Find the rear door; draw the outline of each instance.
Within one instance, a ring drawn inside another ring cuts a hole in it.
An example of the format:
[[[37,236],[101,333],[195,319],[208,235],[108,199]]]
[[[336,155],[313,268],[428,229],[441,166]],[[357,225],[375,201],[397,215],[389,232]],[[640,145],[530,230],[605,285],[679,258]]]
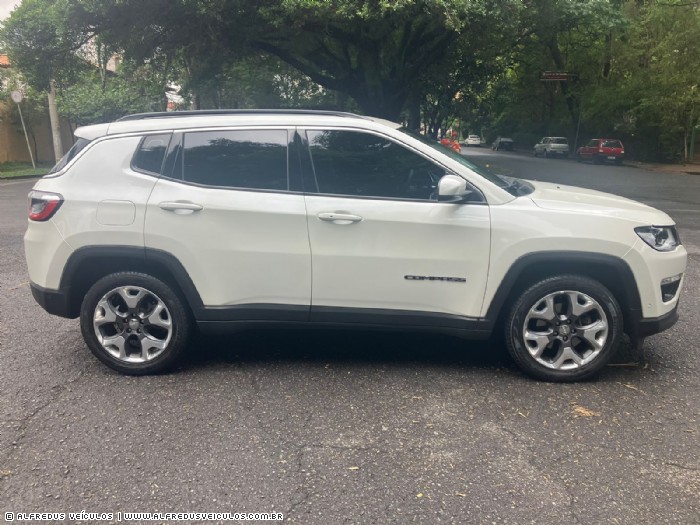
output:
[[[171,148],[166,161],[166,175],[159,179],[149,199],[145,225],[145,247],[169,253],[182,264],[194,283],[209,314],[215,313],[216,320],[248,318],[277,318],[280,311],[285,319],[306,320],[310,303],[311,263],[303,194],[294,188],[294,170],[289,170],[289,139],[294,133],[286,128],[193,130],[180,134],[177,147]]]

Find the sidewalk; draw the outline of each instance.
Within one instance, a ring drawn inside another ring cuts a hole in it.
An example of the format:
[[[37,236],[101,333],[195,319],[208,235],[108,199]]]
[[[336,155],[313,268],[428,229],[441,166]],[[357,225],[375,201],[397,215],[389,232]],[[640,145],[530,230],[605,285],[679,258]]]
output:
[[[688,174],[695,175],[700,175],[700,164],[695,163],[691,164],[671,164],[649,163],[630,160],[631,161],[625,161],[625,165],[645,169],[647,170],[668,173]]]

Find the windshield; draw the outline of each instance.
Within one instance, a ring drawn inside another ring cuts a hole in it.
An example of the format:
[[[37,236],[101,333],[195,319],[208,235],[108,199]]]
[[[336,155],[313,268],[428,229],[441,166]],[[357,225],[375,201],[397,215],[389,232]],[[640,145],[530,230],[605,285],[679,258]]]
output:
[[[402,127],[400,131],[418,140],[461,164],[484,178],[515,196],[525,195],[531,193],[534,189],[530,184],[520,179],[501,175],[494,174],[478,166],[467,160],[464,156],[449,149],[408,128]]]
[[[55,173],[59,171],[69,163],[86,145],[90,143],[90,140],[83,138],[79,137],[72,147],[69,150],[56,164],[48,173],[49,174]]]
[[[553,138],[551,141],[551,143],[556,144],[568,144],[568,142],[566,138]]]

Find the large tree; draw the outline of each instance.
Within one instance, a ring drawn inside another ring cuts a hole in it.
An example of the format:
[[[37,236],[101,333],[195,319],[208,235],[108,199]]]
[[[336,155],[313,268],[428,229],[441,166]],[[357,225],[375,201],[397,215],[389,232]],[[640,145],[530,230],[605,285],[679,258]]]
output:
[[[494,21],[518,20],[521,3],[514,0],[393,0],[266,0],[254,2],[239,0],[152,0],[145,4],[139,0],[91,0],[87,14],[76,22],[85,29],[99,33],[122,47],[127,55],[141,59],[164,56],[181,62],[187,75],[186,82],[196,94],[198,85],[207,82],[229,64],[253,53],[263,51],[279,58],[327,89],[343,93],[353,98],[362,110],[371,114],[396,120],[410,101],[414,110],[419,104],[424,72],[435,65],[455,59],[450,50],[463,34],[483,34],[483,27],[495,27]],[[473,40],[465,52],[477,54],[488,45],[488,39]]]

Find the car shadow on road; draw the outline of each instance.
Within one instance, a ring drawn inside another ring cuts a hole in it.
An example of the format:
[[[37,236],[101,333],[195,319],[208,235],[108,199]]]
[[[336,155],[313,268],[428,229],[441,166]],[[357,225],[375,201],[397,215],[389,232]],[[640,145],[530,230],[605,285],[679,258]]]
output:
[[[449,365],[484,368],[515,368],[503,346],[490,341],[471,341],[449,336],[437,334],[382,332],[377,331],[308,329],[282,330],[251,329],[231,336],[209,336],[198,333],[191,344],[188,367],[205,367],[217,363],[311,362],[336,363],[398,363],[421,362],[439,365]]]
[[[488,341],[474,341],[446,335],[425,333],[408,333],[361,330],[301,329],[252,329],[224,337],[198,334],[193,338],[185,367],[189,370],[202,369],[224,365],[273,365],[281,363],[355,365],[421,365],[471,370],[505,370],[515,375],[521,375],[502,343],[495,338]],[[629,339],[625,337],[619,350],[599,377],[605,381],[619,381],[621,376],[640,373],[645,367],[645,356],[631,345]]]

